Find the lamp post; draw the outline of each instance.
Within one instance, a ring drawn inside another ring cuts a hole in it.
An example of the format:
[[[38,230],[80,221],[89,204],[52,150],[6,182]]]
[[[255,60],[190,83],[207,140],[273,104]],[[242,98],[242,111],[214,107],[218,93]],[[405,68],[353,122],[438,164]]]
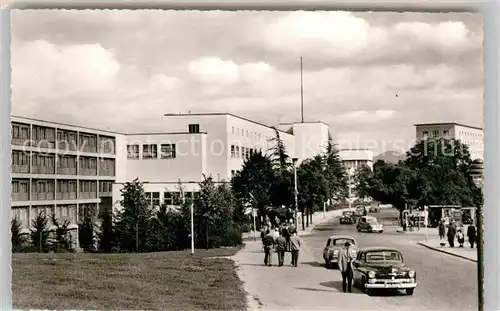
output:
[[[484,244],[483,237],[483,216],[482,203],[477,206],[476,213],[477,217],[476,221],[477,233],[477,259],[478,265],[477,264],[478,289],[478,299],[479,311],[484,311],[484,277],[483,254],[483,249]],[[484,168],[483,161],[479,159],[475,159],[471,165],[468,172],[477,188],[479,188],[482,194],[484,180],[483,175]]]
[[[298,230],[298,196],[297,177],[297,164],[298,158],[293,158],[292,160],[293,164],[294,178],[294,190],[295,210],[295,225],[297,232]]]

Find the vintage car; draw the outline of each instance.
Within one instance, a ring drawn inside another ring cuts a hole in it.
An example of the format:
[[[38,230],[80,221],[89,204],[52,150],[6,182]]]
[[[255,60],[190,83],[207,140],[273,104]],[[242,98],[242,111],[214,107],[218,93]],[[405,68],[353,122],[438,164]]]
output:
[[[383,224],[379,223],[375,217],[369,216],[363,216],[358,219],[357,226],[357,231],[359,232],[363,231],[370,232],[375,232],[382,233],[383,231]]]
[[[340,218],[340,224],[355,224],[354,213],[354,211],[343,211],[343,212]]]
[[[333,269],[337,265],[338,261],[338,256],[339,252],[344,246],[347,241],[351,244],[350,249],[353,256],[356,256],[358,249],[356,240],[351,236],[332,236],[328,238],[325,248],[323,252],[323,257],[325,261],[325,267]]]
[[[375,290],[405,290],[407,295],[413,295],[414,290],[417,286],[416,272],[405,265],[403,256],[399,251],[393,248],[379,247],[368,247],[363,248],[358,251],[356,259],[353,263],[353,284],[363,290],[369,295]]]

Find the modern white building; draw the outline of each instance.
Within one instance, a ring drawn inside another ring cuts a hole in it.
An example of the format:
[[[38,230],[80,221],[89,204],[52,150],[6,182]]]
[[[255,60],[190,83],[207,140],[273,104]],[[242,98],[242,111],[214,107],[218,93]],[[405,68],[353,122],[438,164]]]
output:
[[[19,218],[27,231],[39,210],[56,213],[56,218],[69,220],[76,231],[80,215],[88,211],[95,211],[106,205],[120,208],[121,190],[124,184],[137,178],[142,182],[152,205],[162,204],[173,205],[175,198],[181,195],[180,183],[186,196],[195,196],[203,176],[211,176],[218,182],[230,181],[235,172],[241,168],[245,159],[257,150],[262,150],[266,155],[274,144],[275,128],[227,113],[165,115],[165,130],[159,133],[117,133],[20,117],[12,117],[12,185],[13,215]],[[278,131],[290,156],[300,158],[311,157],[324,150],[328,136],[328,125],[321,123],[290,124],[289,131]]]
[[[430,138],[442,138],[459,140],[464,144],[468,146],[472,159],[483,159],[484,155],[484,143],[483,128],[471,126],[455,123],[430,123],[426,124],[416,124],[416,140],[424,140]]]
[[[365,165],[373,169],[373,156],[374,158],[373,151],[367,149],[340,149],[339,152],[339,156],[344,166],[348,171],[352,173],[359,167]]]

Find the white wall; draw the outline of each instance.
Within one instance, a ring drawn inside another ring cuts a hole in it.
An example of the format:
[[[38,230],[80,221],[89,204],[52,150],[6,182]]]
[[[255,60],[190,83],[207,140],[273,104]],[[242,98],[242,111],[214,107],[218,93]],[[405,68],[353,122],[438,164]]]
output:
[[[352,173],[358,167],[363,165],[367,165],[373,170],[373,151],[366,149],[343,149],[339,151],[339,156],[343,163],[346,168],[352,168]]]
[[[472,159],[478,159],[476,158],[483,159],[484,157],[484,141],[483,130],[462,126],[457,125],[455,128],[455,138],[461,140],[461,142],[469,147],[469,151]]]
[[[325,151],[328,140],[328,134],[329,128],[326,124],[319,122],[309,123],[295,123],[293,126],[293,131],[295,138],[295,154],[298,159],[299,157],[299,162],[304,160],[308,158],[312,158],[317,155],[322,153]]]

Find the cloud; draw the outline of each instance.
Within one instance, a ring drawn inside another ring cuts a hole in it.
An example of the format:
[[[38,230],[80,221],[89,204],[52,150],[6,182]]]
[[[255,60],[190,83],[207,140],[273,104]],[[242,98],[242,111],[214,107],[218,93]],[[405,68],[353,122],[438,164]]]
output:
[[[480,14],[467,13],[433,14],[425,13],[236,11],[232,12],[176,11],[99,11],[25,10],[12,12],[12,63],[13,113],[19,115],[120,131],[164,131],[166,126],[161,116],[167,112],[229,112],[273,125],[279,120],[289,122],[300,120],[300,57],[303,57],[304,116],[306,120],[321,120],[330,124],[333,136],[367,140],[410,140],[414,137],[413,123],[451,121],[482,126],[482,34]]]
[[[122,65],[115,59],[113,53],[98,44],[89,44],[62,46],[52,44],[43,40],[22,43],[16,47],[12,54],[12,66],[13,92],[17,94],[31,95],[37,97],[47,97],[86,92],[94,92],[108,88],[113,84]]]

